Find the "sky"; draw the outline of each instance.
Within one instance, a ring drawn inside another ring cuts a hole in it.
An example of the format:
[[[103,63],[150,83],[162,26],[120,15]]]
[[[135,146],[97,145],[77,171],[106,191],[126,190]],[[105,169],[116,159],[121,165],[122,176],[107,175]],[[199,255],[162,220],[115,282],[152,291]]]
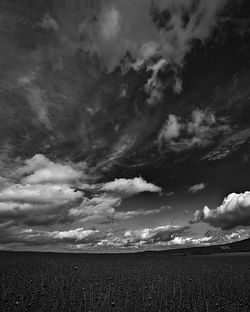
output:
[[[250,3],[246,0],[39,0],[0,0],[0,241],[0,250],[24,250],[70,252],[128,252],[177,248],[227,243],[250,237],[250,194],[249,183],[250,161],[250,126],[249,122],[250,104]]]

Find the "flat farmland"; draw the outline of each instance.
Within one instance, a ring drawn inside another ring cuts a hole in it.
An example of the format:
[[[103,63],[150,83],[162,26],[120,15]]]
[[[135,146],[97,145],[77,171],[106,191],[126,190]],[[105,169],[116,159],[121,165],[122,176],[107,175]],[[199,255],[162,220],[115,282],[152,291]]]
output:
[[[106,311],[126,311],[130,312],[139,311],[203,311],[250,312],[250,255],[240,255],[232,257],[228,255],[206,256],[175,256],[157,253],[141,254],[68,254],[0,252],[0,311],[85,311],[89,312]]]

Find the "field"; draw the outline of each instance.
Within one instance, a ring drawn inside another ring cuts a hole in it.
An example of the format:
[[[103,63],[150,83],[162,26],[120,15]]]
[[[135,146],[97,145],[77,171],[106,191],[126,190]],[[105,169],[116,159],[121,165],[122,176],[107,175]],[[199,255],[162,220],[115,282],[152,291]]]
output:
[[[130,312],[137,311],[200,311],[220,311],[245,312],[250,311],[250,255],[241,255],[232,257],[228,255],[208,256],[176,256],[155,254],[84,255],[68,254],[30,253],[9,253],[1,252],[0,257],[0,311],[87,311],[95,312],[100,311],[126,311]]]

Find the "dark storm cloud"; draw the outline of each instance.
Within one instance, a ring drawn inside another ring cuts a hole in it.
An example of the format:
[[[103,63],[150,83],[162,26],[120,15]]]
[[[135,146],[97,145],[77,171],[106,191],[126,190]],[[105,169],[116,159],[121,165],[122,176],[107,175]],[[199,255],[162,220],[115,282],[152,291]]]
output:
[[[228,230],[234,228],[238,226],[250,226],[250,192],[246,192],[240,194],[232,193],[228,195],[220,206],[215,209],[210,209],[209,207],[205,206],[203,210],[197,210],[194,215],[194,219],[191,223],[203,222],[207,223],[215,227],[219,227],[223,230]]]

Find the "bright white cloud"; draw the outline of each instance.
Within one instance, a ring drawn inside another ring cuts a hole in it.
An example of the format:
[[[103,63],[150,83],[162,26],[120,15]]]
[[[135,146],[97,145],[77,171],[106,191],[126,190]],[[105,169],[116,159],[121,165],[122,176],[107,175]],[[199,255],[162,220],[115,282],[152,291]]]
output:
[[[224,230],[232,229],[238,226],[246,226],[250,225],[250,192],[240,193],[241,194],[232,193],[228,195],[220,206],[215,209],[210,209],[209,207],[205,206],[203,210],[197,210],[194,215],[193,223],[200,222],[205,222],[215,227],[219,227]]]
[[[52,203],[61,204],[78,199],[82,197],[82,192],[76,192],[72,189],[66,185],[23,185],[17,184],[12,186],[11,186],[1,190],[0,195],[0,202],[8,202],[31,203]]]
[[[161,192],[161,188],[151,183],[146,182],[145,180],[140,177],[135,177],[137,178],[129,179],[120,178],[122,179],[116,179],[113,181],[105,183],[102,187],[102,190],[106,192],[110,192],[118,194],[122,197],[125,197],[130,196],[144,192],[148,192],[157,193]]]
[[[107,235],[100,231],[95,229],[92,229],[86,230],[82,228],[78,228],[74,230],[64,231],[58,231],[48,232],[45,234],[48,238],[50,243],[54,241],[59,242],[69,243],[80,244],[94,244],[98,242],[100,240],[106,237]]]
[[[183,246],[181,247],[189,246],[202,245],[202,246],[206,245],[210,245],[213,241],[213,238],[211,237],[202,237],[198,238],[190,237],[181,237],[177,236],[171,241],[169,243],[170,246]]]

